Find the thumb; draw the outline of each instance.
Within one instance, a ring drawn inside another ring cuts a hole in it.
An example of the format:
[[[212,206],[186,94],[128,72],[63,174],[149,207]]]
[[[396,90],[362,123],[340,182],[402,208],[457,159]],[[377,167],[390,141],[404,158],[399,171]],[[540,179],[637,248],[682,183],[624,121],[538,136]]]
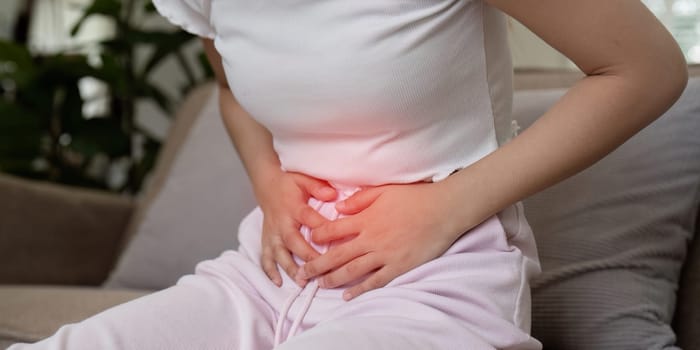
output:
[[[339,213],[343,214],[350,215],[358,213],[362,211],[368,207],[381,195],[382,191],[380,188],[373,188],[369,189],[363,190],[357,192],[348,198],[342,201],[336,202],[336,209]]]

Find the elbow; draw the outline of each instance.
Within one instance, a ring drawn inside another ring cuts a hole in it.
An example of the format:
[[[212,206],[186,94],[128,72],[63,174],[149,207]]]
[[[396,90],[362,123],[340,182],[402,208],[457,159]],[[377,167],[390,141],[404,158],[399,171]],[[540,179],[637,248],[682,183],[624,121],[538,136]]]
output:
[[[669,35],[666,39],[655,41],[653,45],[645,46],[636,50],[631,50],[612,62],[584,71],[589,76],[602,76],[613,77],[622,83],[623,87],[636,102],[645,104],[653,110],[663,112],[676,102],[685,89],[689,78],[688,67],[682,51],[675,41]]]
[[[688,83],[689,77],[688,67],[687,63],[684,58],[681,52],[680,58],[675,65],[675,70],[673,74],[673,78],[672,87],[674,96],[673,101],[675,102],[681,95],[685,89]]]
[[[625,85],[633,99],[642,105],[646,105],[650,114],[659,117],[679,99],[687,85],[689,77],[687,64],[680,48],[674,45],[675,49],[663,51],[656,51],[654,56],[643,59],[637,59],[631,64],[619,66],[614,75],[626,81]]]
[[[688,65],[681,50],[674,41],[674,49],[670,50],[665,56],[662,66],[663,69],[657,73],[659,79],[661,79],[663,89],[666,91],[666,97],[668,98],[671,106],[679,98],[685,89],[689,80]]]
[[[650,95],[654,96],[660,104],[668,108],[676,102],[682,94],[686,87],[688,82],[689,76],[687,63],[681,50],[674,41],[672,47],[665,50],[665,53],[658,53],[653,59],[649,59],[639,73],[645,75],[646,84]]]

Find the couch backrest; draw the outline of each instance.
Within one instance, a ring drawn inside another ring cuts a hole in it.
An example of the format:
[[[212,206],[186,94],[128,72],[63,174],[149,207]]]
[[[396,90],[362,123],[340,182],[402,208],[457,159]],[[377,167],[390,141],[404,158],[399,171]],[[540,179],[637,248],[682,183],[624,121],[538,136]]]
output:
[[[123,237],[120,251],[123,250],[131,239],[142,220],[145,213],[145,209],[151,204],[163,185],[170,172],[177,154],[181,148],[187,137],[189,131],[201,113],[213,93],[216,93],[216,83],[212,82],[208,82],[199,86],[189,93],[179,107],[174,117],[165,142],[161,148],[155,168],[147,180],[144,189],[138,198],[134,214]]]
[[[683,267],[677,295],[673,324],[677,337],[678,345],[684,348],[700,349],[700,340],[697,336],[697,328],[700,324],[700,305],[695,301],[700,293],[700,208],[696,208],[696,217],[694,231],[694,239],[691,241]],[[566,88],[571,86],[584,75],[580,72],[572,71],[538,70],[515,71],[514,84],[516,90],[532,90]],[[689,72],[690,77],[700,77],[700,65],[690,65]]]

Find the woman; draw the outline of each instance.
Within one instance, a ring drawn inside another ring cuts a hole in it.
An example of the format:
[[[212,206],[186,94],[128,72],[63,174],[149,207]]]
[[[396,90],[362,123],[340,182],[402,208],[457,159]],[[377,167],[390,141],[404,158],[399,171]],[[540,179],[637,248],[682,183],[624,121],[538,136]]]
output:
[[[684,58],[670,35],[639,1],[509,0],[277,1],[211,0],[159,0],[155,5],[172,21],[201,36],[219,81],[222,118],[248,173],[260,206],[241,223],[239,252],[225,251],[220,258],[198,264],[195,274],[182,277],[174,287],[108,310],[81,323],[65,326],[35,348],[102,349],[318,349],[539,349],[542,345],[529,335],[529,281],[539,270],[534,241],[519,201],[591,165],[662,114],[679,97],[687,79]],[[527,131],[509,141],[510,67],[502,12],[514,17],[575,62],[587,75]],[[33,346],[14,345],[14,350]]]

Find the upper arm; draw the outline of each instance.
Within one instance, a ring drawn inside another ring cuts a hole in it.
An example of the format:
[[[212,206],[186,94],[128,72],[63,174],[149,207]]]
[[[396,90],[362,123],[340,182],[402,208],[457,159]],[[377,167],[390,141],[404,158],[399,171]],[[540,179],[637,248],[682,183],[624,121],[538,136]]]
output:
[[[642,73],[653,75],[647,79],[661,79],[673,84],[685,86],[687,79],[687,70],[684,58],[677,44],[670,34],[640,0],[484,0],[488,3],[506,13],[523,24],[549,44],[569,58],[587,75]]]
[[[212,39],[204,38],[202,40],[205,52],[213,70],[215,74],[216,79],[220,87],[228,89],[229,87],[226,77],[222,62],[222,59],[215,47]]]

